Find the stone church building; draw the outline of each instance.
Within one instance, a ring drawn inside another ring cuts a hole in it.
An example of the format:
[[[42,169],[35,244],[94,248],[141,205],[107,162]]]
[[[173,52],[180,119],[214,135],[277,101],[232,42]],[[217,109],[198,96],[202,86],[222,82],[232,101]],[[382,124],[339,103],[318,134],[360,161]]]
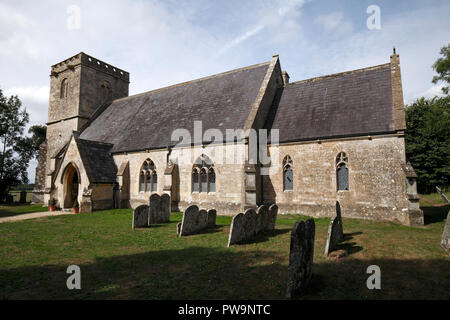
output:
[[[172,211],[183,210],[192,203],[206,209],[215,208],[219,214],[234,215],[250,207],[276,203],[280,213],[301,214],[315,217],[330,216],[334,213],[335,201],[340,201],[343,216],[359,218],[392,221],[407,225],[423,225],[423,213],[419,208],[414,171],[405,158],[405,117],[399,59],[395,51],[388,63],[381,65],[290,83],[288,73],[282,69],[278,55],[273,56],[270,61],[175,85],[129,96],[129,73],[82,52],[51,67],[49,104],[46,141],[42,144],[36,174],[35,200],[47,204],[54,198],[61,209],[71,208],[76,198],[82,212],[112,208],[132,208],[147,203],[151,193],[168,193],[171,197]],[[259,133],[257,144],[252,143],[249,133],[253,129]],[[185,140],[180,133],[193,137],[193,141]],[[267,144],[258,143],[267,138]],[[229,132],[237,133],[230,138]]]

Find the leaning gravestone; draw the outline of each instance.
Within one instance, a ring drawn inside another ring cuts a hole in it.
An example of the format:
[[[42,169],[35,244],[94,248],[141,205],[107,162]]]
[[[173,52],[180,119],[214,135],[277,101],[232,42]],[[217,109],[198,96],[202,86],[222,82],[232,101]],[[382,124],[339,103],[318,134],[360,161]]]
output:
[[[256,229],[257,215],[254,209],[249,208],[245,211],[244,216],[244,236],[244,240],[246,241],[250,240],[256,235],[255,231]]]
[[[343,238],[343,230],[341,214],[340,206],[339,202],[336,202],[336,216],[331,219],[330,224],[328,229],[326,245],[325,246],[325,256],[329,256],[328,255],[337,245]]]
[[[232,246],[231,245],[243,242],[245,238],[245,229],[244,231],[245,224],[245,217],[243,213],[240,213],[233,217],[230,230],[228,242],[228,247]]]
[[[450,210],[447,215],[447,217],[442,236],[441,241],[441,246],[446,252],[450,253]],[[441,196],[443,200],[449,204],[450,204],[449,200],[439,187],[435,186],[438,192]]]
[[[299,295],[304,294],[310,283],[312,278],[312,273],[314,250],[315,227],[315,223],[313,219],[308,219],[306,222],[302,221],[297,221],[293,227],[291,233],[290,251],[289,258],[288,276],[286,297],[290,299],[295,295]]]
[[[276,204],[272,204],[269,208],[269,210],[267,226],[266,230],[269,231],[274,230],[275,228],[276,220],[278,211],[278,207]]]
[[[148,219],[149,207],[146,205],[139,205],[133,212],[132,228],[133,230],[136,228],[147,227],[148,225]]]
[[[196,205],[191,205],[184,212],[179,232],[178,233],[179,236],[184,236],[194,234],[206,228],[207,226],[207,211],[202,209],[201,211]]]
[[[228,247],[234,244],[242,243],[250,240],[259,233],[265,231],[270,231],[274,230],[275,226],[278,209],[277,205],[273,204],[269,208],[265,205],[260,206],[256,213],[255,210],[250,208],[246,210],[244,214],[240,213],[233,218],[230,230],[228,243]]]
[[[216,225],[216,219],[217,213],[215,209],[211,209],[207,211],[207,227],[215,227]]]
[[[335,205],[336,207],[336,217],[340,220],[339,227],[339,231],[338,229],[339,235],[339,236],[342,240],[343,236],[343,226],[342,222],[341,209],[340,204],[337,200]]]
[[[269,208],[267,205],[263,205],[259,207],[257,211],[257,217],[256,228],[255,230],[256,234],[260,233],[261,231],[265,231],[268,227],[269,212]]]

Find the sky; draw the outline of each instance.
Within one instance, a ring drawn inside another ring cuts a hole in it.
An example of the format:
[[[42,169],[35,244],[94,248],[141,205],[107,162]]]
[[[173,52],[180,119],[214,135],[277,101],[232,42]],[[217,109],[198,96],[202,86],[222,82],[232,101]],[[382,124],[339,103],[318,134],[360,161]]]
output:
[[[387,63],[394,47],[400,57],[405,104],[423,96],[430,97],[441,94],[441,84],[431,84],[434,71],[431,66],[439,56],[439,49],[450,42],[450,1],[427,0],[397,1],[360,0],[346,1],[302,0],[172,0],[44,1],[19,1],[1,0],[0,9],[0,87],[7,96],[17,94],[30,114],[30,126],[47,122],[50,66],[82,51],[110,64],[130,72],[130,95],[270,60],[275,53],[279,55],[282,68],[289,73],[291,82],[318,76]],[[34,181],[36,161],[32,161],[28,169],[30,181]]]

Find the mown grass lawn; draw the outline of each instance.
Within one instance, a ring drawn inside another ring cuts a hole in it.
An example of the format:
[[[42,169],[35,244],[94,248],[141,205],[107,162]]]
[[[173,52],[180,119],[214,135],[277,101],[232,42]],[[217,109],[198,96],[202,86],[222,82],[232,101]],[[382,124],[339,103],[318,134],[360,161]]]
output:
[[[295,221],[307,217],[297,216],[279,216],[275,232],[257,237],[252,243],[226,248],[231,217],[217,217],[217,228],[207,230],[201,234],[180,238],[176,234],[176,225],[181,219],[181,214],[172,214],[170,223],[157,225],[147,229],[131,230],[131,210],[121,209],[74,215],[51,217],[0,224],[0,298],[5,299],[284,299],[285,294],[291,229]],[[439,246],[448,206],[427,208],[426,226],[414,228],[392,224],[343,218],[344,232],[347,238],[341,245],[350,255],[338,261],[327,260],[323,255],[329,219],[316,219],[316,236],[313,272],[314,276],[309,293],[301,299],[450,299],[450,258]],[[81,267],[81,290],[67,290],[66,285],[66,268],[73,263]],[[373,263],[381,267],[381,290],[368,290],[366,286],[366,268]]]

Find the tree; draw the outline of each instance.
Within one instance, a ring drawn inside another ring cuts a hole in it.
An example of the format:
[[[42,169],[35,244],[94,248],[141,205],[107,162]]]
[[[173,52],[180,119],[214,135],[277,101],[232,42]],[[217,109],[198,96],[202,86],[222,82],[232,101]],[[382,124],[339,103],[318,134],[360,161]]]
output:
[[[406,118],[407,126],[405,139],[406,141],[406,156],[413,166],[418,176],[418,191],[421,193],[428,193],[434,191],[435,186],[448,186],[450,181],[450,96],[440,98],[436,97],[431,99],[420,98],[406,108]]]
[[[30,141],[30,148],[33,152],[33,156],[37,158],[39,155],[39,148],[41,144],[45,141],[46,137],[46,126],[40,125],[34,125],[29,128],[28,133],[31,134]]]
[[[29,120],[29,116],[25,108],[21,110],[22,104],[17,96],[5,97],[0,88],[0,201],[3,201],[10,187],[22,183],[28,183],[27,165],[35,153],[30,150],[32,144],[30,138],[23,136],[24,129]]]
[[[435,84],[441,81],[446,82],[444,83],[450,84],[450,44],[448,44],[448,45],[441,48],[440,53],[443,57],[438,58],[438,59],[433,65],[433,69],[439,74],[436,76],[434,76],[432,82]],[[447,86],[442,88],[442,91],[446,94],[450,93],[449,92],[449,86]]]

